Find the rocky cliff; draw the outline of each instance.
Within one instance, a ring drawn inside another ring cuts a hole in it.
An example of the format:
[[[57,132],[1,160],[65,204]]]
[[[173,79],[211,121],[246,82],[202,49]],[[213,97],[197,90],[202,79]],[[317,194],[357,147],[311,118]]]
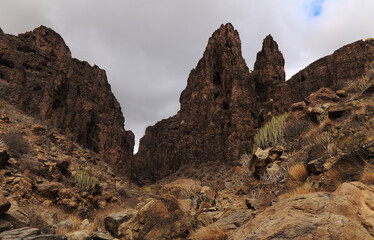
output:
[[[126,172],[131,161],[134,142],[134,137],[132,133],[124,130],[124,119],[120,105],[112,93],[105,71],[96,66],[91,66],[86,62],[80,61],[71,57],[70,51],[59,34],[48,28],[42,26],[30,32],[14,36],[0,33],[0,94],[11,103],[18,106],[27,113],[39,117],[44,122],[59,129],[65,134],[84,147],[92,149],[100,155],[101,159],[118,168],[123,166]]]
[[[335,90],[341,89],[351,81],[363,75],[370,68],[370,64],[374,61],[374,40],[368,40],[366,41],[360,40],[342,47],[333,53],[314,62],[293,76],[287,83],[294,101],[301,101],[311,93],[322,87],[330,87]]]
[[[233,160],[248,148],[250,140],[250,134],[253,129],[253,115],[256,115],[256,98],[254,94],[254,83],[249,77],[249,70],[241,54],[241,44],[238,33],[231,24],[225,24],[215,31],[209,41],[203,56],[196,68],[190,72],[187,85],[180,98],[180,111],[176,116],[158,123],[154,126],[148,128],[145,135],[140,142],[140,147],[133,166],[134,177],[142,182],[155,181],[178,169],[181,165],[191,163],[200,163],[215,160],[226,162]],[[151,174],[142,171],[146,167]]]
[[[255,130],[272,116],[288,110],[291,104],[302,100],[310,94],[322,87],[329,87],[336,89],[348,84],[350,80],[360,77],[368,69],[369,63],[374,62],[374,47],[371,41],[359,41],[343,47],[332,54],[313,63],[298,73],[286,82],[284,68],[285,60],[271,34],[264,39],[262,49],[257,55],[253,72],[250,72],[241,53],[241,42],[238,33],[231,24],[225,24],[215,31],[210,39],[203,55],[196,68],[191,71],[185,90],[181,93],[180,102],[180,110],[178,114],[166,120],[162,120],[154,126],[148,127],[145,136],[141,139],[139,150],[132,165],[133,179],[139,183],[153,182],[164,177],[178,169],[181,165],[215,161],[223,163],[231,163],[238,159],[242,154],[250,151]]]

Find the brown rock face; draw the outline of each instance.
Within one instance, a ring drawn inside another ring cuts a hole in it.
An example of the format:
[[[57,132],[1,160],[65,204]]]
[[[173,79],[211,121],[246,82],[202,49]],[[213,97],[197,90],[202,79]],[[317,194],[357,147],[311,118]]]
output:
[[[374,40],[363,41],[361,40],[345,46],[344,46],[333,53],[314,62],[293,76],[287,83],[291,92],[292,100],[294,102],[300,101],[307,97],[311,93],[316,91],[322,87],[329,87],[334,90],[338,90],[350,80],[360,77],[369,70],[369,64],[374,61]]]
[[[277,203],[259,214],[252,220],[235,231],[233,233],[229,239],[313,239],[326,239],[328,235],[330,239],[373,239],[373,220],[372,200],[374,196],[371,188],[359,182],[354,182],[350,183],[344,183],[333,193],[326,193],[320,192],[295,196]]]
[[[133,165],[134,177],[140,182],[155,181],[175,171],[183,164],[206,162],[212,160],[218,160],[222,162],[229,162],[237,159],[239,155],[249,150],[254,123],[254,118],[257,114],[257,108],[254,82],[250,77],[249,70],[241,54],[241,44],[238,33],[231,24],[225,24],[215,31],[209,41],[203,56],[196,68],[191,71],[186,89],[182,93],[180,99],[181,110],[178,114],[153,126],[148,128],[145,135],[140,142],[139,152],[136,156]]]
[[[309,95],[322,87],[329,87],[336,90],[351,80],[360,77],[369,67],[369,63],[374,62],[374,41],[359,41],[343,47],[332,54],[313,63],[286,82],[284,68],[284,59],[271,35],[265,38],[262,49],[257,55],[254,71],[250,73],[241,54],[241,44],[238,33],[230,23],[221,26],[210,38],[203,56],[196,68],[191,71],[186,88],[182,93],[180,99],[180,111],[174,116],[147,128],[145,136],[141,139],[139,150],[132,164],[133,179],[139,183],[153,182],[176,171],[180,166],[187,164],[198,164],[202,162],[218,160],[223,163],[228,163],[237,160],[241,154],[251,151],[252,139],[256,130],[260,126],[271,117],[288,110],[292,104],[303,100]]]
[[[131,160],[134,142],[134,137],[132,133],[124,130],[124,120],[119,103],[113,95],[104,70],[96,66],[92,67],[88,63],[71,58],[71,54],[62,37],[50,29],[42,26],[34,30],[17,36],[7,35],[0,36],[0,92],[4,98],[17,105],[26,112],[39,117],[44,121],[61,130],[68,136],[83,146],[98,152],[103,160],[118,168],[119,166],[128,168]]]
[[[285,74],[284,67],[285,61],[282,54],[278,49],[278,45],[273,39],[271,35],[268,35],[264,40],[262,49],[257,55],[256,62],[255,62],[253,74],[255,78],[256,86],[256,92],[259,96],[259,102],[266,102],[269,98],[274,97],[274,94],[279,90],[276,85],[283,85],[285,81]]]

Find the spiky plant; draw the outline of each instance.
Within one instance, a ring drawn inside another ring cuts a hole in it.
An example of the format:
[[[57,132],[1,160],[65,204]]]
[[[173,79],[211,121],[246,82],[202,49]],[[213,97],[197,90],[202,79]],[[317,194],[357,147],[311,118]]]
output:
[[[83,170],[81,170],[77,172],[74,177],[74,182],[75,186],[76,186],[82,190],[87,191],[92,191],[94,188],[96,184],[96,182],[89,171]]]
[[[254,152],[259,148],[264,148],[281,144],[283,141],[285,126],[286,120],[289,114],[289,113],[286,112],[278,116],[272,117],[272,119],[259,129],[256,134],[254,138],[253,148],[252,149],[252,153],[256,153]]]

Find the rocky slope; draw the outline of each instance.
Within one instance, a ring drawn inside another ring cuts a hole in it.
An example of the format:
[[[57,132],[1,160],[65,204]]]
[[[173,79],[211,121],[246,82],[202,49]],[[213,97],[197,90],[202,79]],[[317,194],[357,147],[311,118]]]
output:
[[[120,105],[112,93],[106,77],[105,71],[96,66],[92,67],[87,63],[72,58],[69,49],[60,35],[48,28],[42,26],[30,32],[16,36],[1,34],[0,39],[0,93],[4,99],[18,106],[27,113],[39,118],[44,122],[61,130],[63,134],[85,147],[93,150],[99,154],[101,159],[114,167],[127,169],[131,162],[134,140],[133,133],[124,130],[124,118],[122,114]]]
[[[302,100],[315,91],[322,87],[330,87],[337,90],[346,86],[349,82],[362,76],[369,68],[369,63],[374,62],[374,48],[373,41],[359,41],[343,47],[332,54],[313,63],[285,82],[284,59],[271,35],[267,36],[264,40],[262,50],[258,53],[254,67],[254,71],[250,73],[241,53],[241,44],[238,33],[230,23],[222,26],[211,37],[202,58],[195,69],[191,70],[186,89],[181,93],[180,102],[180,111],[175,116],[159,122],[154,126],[148,127],[144,136],[140,141],[140,147],[132,166],[133,180],[140,184],[154,182],[177,171],[181,166],[188,164],[197,164],[212,161],[217,161],[223,164],[233,163],[239,159],[242,154],[251,152],[252,140],[256,130],[273,115],[287,111],[291,104]]]
[[[98,117],[96,125],[106,124],[106,117],[118,115],[120,111],[108,85],[101,82],[103,90],[100,100],[81,89],[81,97],[73,107],[69,90],[99,83],[96,74],[104,73],[97,68],[70,58],[67,47],[53,31],[43,27],[17,37],[0,33],[0,71],[1,75],[0,122],[0,239],[150,239],[240,239],[374,239],[373,199],[374,195],[374,40],[355,42],[312,64],[286,82],[284,78],[284,60],[273,37],[267,36],[258,55],[253,72],[249,72],[241,55],[239,36],[230,23],[221,26],[210,39],[203,57],[191,72],[186,88],[181,95],[181,110],[174,116],[148,128],[140,146],[139,152],[131,163],[133,179],[142,184],[160,179],[157,184],[140,187],[130,183],[112,170],[118,163],[99,161],[103,156],[99,148],[86,149],[76,143],[81,139],[74,135],[69,137],[49,125],[58,126],[71,118],[70,112],[81,110],[73,119],[91,114]],[[267,131],[273,134],[281,127],[280,141],[255,149],[253,155],[241,154],[252,150],[252,136],[269,121],[287,109],[288,115]],[[93,102],[100,105],[101,101],[115,104],[113,109],[89,108]],[[48,103],[58,101],[53,112],[41,110],[52,108]],[[110,137],[111,132],[101,132],[102,128],[94,128],[103,136]],[[78,82],[71,84],[69,76],[77,77]],[[31,36],[31,40],[23,40],[24,36]],[[54,41],[46,42],[52,34]],[[57,80],[47,77],[53,73]],[[21,46],[29,46],[29,53]],[[103,151],[114,150],[113,145]],[[43,82],[43,76],[51,82]],[[34,62],[43,66],[30,65]],[[223,184],[217,185],[217,178]],[[27,99],[35,104],[29,105]]]

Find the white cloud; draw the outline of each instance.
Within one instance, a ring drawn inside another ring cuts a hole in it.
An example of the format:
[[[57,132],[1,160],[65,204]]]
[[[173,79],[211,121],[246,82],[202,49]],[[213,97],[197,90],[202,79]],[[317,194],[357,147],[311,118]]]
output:
[[[15,34],[31,30],[43,24],[60,33],[70,48],[74,57],[96,64],[107,71],[109,82],[124,111],[127,129],[133,130],[139,140],[147,126],[176,113],[179,108],[179,96],[186,84],[189,72],[201,58],[209,37],[222,23],[231,22],[241,35],[243,53],[249,68],[253,68],[256,54],[261,48],[263,38],[268,34],[272,34],[284,56],[286,61],[286,70],[288,78],[311,62],[332,52],[343,45],[360,39],[374,36],[374,25],[372,12],[374,1],[370,0],[245,0],[228,1],[224,0],[113,0],[109,1],[99,0],[13,0],[0,2],[0,27],[6,32]],[[320,6],[320,15],[311,18]]]

